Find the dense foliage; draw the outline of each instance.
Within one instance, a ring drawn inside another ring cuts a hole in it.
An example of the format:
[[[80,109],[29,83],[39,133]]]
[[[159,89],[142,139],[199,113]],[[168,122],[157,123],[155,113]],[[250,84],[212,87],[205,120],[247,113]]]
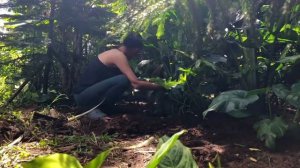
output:
[[[4,4],[0,8],[8,9],[11,13],[0,15],[6,22],[1,34],[0,71],[0,106],[10,101],[26,104],[33,100],[46,100],[52,97],[50,93],[65,93],[70,96],[72,88],[87,59],[117,44],[124,34],[130,31],[139,31],[145,39],[145,50],[142,58],[146,64],[136,64],[136,72],[141,76],[162,83],[169,91],[152,94],[160,111],[177,112],[185,112],[190,110],[198,112],[204,111],[212,99],[220,94],[211,104],[205,114],[211,111],[222,111],[230,114],[235,117],[244,117],[252,115],[271,119],[259,123],[273,125],[274,113],[271,106],[280,99],[285,100],[297,109],[299,104],[298,85],[292,85],[300,79],[298,73],[300,65],[300,27],[299,22],[300,4],[295,0],[173,0],[138,0],[134,1],[120,0],[97,1],[93,0],[27,0],[11,0]],[[287,92],[288,96],[282,97],[279,89],[283,84],[293,88]],[[254,102],[259,104],[258,114],[251,112],[252,108],[247,107]],[[18,93],[18,100],[14,98]]]

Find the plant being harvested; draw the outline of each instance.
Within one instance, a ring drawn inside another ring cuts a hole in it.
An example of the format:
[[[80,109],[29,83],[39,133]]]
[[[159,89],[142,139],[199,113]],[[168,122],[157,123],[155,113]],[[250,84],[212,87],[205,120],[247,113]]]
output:
[[[187,81],[187,77],[190,75],[195,75],[195,74],[192,70],[191,68],[183,69],[185,68],[179,68],[180,71],[184,73],[180,74],[178,80],[174,80],[170,79],[169,80],[163,79],[156,77],[158,78],[150,78],[149,81],[156,83],[160,85],[166,89],[170,89],[176,87],[176,86],[185,84]]]

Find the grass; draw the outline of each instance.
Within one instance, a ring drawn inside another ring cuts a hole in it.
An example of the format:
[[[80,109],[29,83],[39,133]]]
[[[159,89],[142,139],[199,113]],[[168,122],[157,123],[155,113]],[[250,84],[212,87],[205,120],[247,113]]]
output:
[[[0,137],[0,141],[1,145],[0,150],[0,167],[12,168],[11,167],[17,168],[21,167],[20,162],[28,161],[38,156],[56,153],[68,153],[74,155],[84,162],[104,148],[109,147],[109,145],[114,139],[113,137],[107,134],[100,135],[96,135],[93,133],[86,135],[80,134],[80,128],[70,127],[63,128],[67,129],[70,134],[59,133],[52,122],[46,121],[32,120],[33,111],[25,113],[21,111],[15,111],[12,113],[5,113],[0,116],[0,121],[4,121],[0,127],[6,128],[10,131],[5,132],[6,136]],[[15,141],[18,134],[22,134],[23,140]],[[19,130],[15,134],[9,129]]]

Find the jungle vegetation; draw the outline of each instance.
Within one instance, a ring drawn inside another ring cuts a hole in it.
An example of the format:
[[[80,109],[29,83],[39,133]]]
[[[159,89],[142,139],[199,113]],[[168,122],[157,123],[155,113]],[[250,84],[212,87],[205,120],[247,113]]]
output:
[[[225,113],[235,118],[244,118],[251,117],[255,118],[254,128],[258,134],[258,138],[264,142],[266,146],[272,149],[276,148],[276,139],[283,136],[289,128],[299,127],[300,107],[300,4],[298,0],[134,0],[10,0],[1,4],[0,8],[7,11],[0,14],[0,18],[4,23],[0,30],[0,105],[2,109],[13,109],[31,104],[38,104],[55,106],[54,100],[72,98],[72,89],[78,77],[89,58],[94,57],[101,52],[118,45],[126,33],[133,31],[140,32],[145,41],[145,47],[140,59],[131,62],[137,74],[143,78],[159,83],[165,87],[165,91],[158,93],[153,93],[147,99],[156,103],[156,113],[183,114],[190,111],[209,119],[210,115],[216,112]],[[293,109],[293,116],[289,118],[285,117],[285,110],[277,110],[277,107]],[[5,115],[4,110],[0,115]]]

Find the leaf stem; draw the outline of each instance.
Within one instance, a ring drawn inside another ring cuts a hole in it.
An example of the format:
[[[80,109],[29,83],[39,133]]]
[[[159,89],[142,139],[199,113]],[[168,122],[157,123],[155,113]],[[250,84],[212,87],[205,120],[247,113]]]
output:
[[[297,109],[296,113],[293,120],[294,123],[298,123],[297,122],[300,116],[300,109]]]
[[[268,89],[266,96],[266,100],[268,105],[269,116],[271,119],[273,114],[272,111],[271,102],[270,98],[271,94],[270,96],[270,92]]]

